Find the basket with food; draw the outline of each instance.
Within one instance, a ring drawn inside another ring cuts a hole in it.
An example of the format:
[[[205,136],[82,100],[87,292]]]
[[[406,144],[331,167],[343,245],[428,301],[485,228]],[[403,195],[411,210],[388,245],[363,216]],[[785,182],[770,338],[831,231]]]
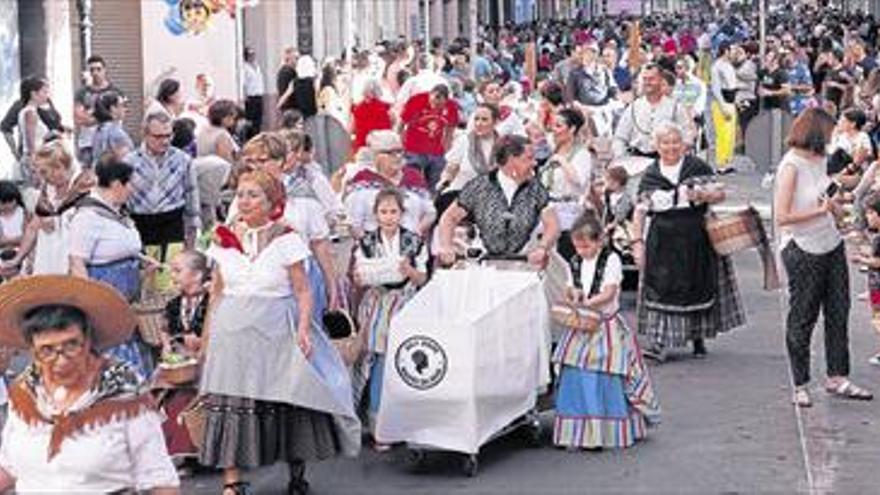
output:
[[[161,382],[173,385],[182,385],[189,384],[197,380],[198,376],[198,361],[191,357],[181,354],[175,353],[171,353],[163,356],[158,368],[157,375],[157,380]]]

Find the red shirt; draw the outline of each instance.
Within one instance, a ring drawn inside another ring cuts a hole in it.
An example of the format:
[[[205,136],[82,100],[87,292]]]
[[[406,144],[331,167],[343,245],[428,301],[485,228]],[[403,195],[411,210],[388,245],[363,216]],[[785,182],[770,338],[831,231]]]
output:
[[[391,105],[385,102],[375,98],[370,98],[354,106],[352,110],[354,132],[355,138],[353,143],[354,151],[358,151],[362,147],[366,145],[366,138],[371,131],[378,130],[386,130],[391,129],[392,125],[391,119],[389,113]]]
[[[403,137],[403,145],[406,152],[417,154],[435,155],[443,155],[445,151],[444,141],[447,130],[453,128],[458,124],[459,118],[457,104],[449,98],[443,106],[434,109],[430,103],[430,92],[415,94],[407,101],[401,114],[401,120],[406,126]]]

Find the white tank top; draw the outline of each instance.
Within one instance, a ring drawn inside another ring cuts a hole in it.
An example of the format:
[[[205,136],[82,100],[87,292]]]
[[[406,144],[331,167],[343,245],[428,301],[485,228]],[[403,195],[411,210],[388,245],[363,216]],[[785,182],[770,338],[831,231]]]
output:
[[[793,213],[805,212],[816,209],[820,197],[824,194],[831,182],[826,173],[826,158],[806,158],[790,150],[782,159],[781,164],[794,166],[797,170],[791,208]],[[794,241],[798,247],[809,253],[818,255],[825,254],[833,250],[841,243],[842,239],[832,214],[827,213],[821,216],[815,217],[807,221],[780,227],[781,236],[780,249],[788,245],[789,241]],[[781,165],[777,173],[777,179],[783,168]]]

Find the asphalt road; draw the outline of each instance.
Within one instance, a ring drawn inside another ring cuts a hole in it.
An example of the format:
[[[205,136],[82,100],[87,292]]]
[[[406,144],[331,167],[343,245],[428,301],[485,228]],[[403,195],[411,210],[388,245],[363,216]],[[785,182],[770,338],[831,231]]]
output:
[[[874,470],[880,449],[877,402],[857,403],[833,399],[819,389],[824,371],[821,322],[814,337],[815,407],[800,413],[790,403],[790,378],[784,344],[783,293],[762,291],[763,278],[757,254],[749,252],[735,256],[736,267],[749,321],[748,326],[709,342],[709,354],[706,360],[695,360],[685,353],[660,366],[650,367],[663,410],[663,423],[650,431],[648,439],[627,450],[571,453],[550,446],[551,415],[544,416],[544,446],[534,449],[518,437],[503,438],[486,446],[480,456],[480,469],[476,478],[463,477],[457,456],[441,455],[430,457],[424,470],[413,469],[403,448],[380,455],[366,447],[358,459],[337,459],[309,466],[308,475],[314,494],[487,494],[682,493],[715,494],[760,493],[877,493],[880,471]],[[870,328],[867,302],[856,301],[854,295],[864,290],[865,277],[854,270],[852,280],[854,301],[851,322],[852,376],[858,383],[875,389],[880,373],[865,362],[880,342]],[[277,466],[247,473],[257,494],[284,494],[287,469]],[[758,174],[733,179],[749,197],[733,194],[732,201],[768,201],[769,191],[756,191]],[[184,493],[219,493],[219,476],[201,475],[184,481]]]

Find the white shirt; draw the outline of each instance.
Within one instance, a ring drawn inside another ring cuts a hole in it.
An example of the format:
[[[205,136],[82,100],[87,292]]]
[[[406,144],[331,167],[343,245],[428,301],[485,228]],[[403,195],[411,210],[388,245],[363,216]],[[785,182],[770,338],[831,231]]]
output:
[[[16,493],[106,493],[132,488],[143,491],[159,487],[178,487],[179,480],[166,448],[159,414],[152,412],[143,413],[131,419],[117,421],[79,433],[64,439],[59,453],[47,462],[53,425],[42,423],[30,427],[12,409],[2,434],[3,441],[0,447],[0,466],[16,478]]]
[[[311,253],[299,234],[292,232],[278,237],[267,246],[252,260],[245,254],[233,248],[223,248],[215,244],[206,251],[207,255],[217,263],[223,282],[223,293],[227,295],[277,297],[286,297],[293,294],[289,270],[291,266],[306,259]]]
[[[243,63],[243,89],[245,97],[256,96],[262,96],[265,92],[265,88],[264,79],[261,70],[258,65],[250,63]]]
[[[428,92],[438,85],[444,85],[448,87],[448,81],[437,73],[431,70],[421,70],[417,75],[406,80],[397,95],[395,108],[398,114],[402,111],[407,101],[413,96],[422,93]]]
[[[448,189],[450,191],[457,191],[462,189],[466,183],[479,175],[474,165],[469,161],[470,142],[469,133],[464,133],[457,136],[450,149],[445,155],[447,166],[451,163],[458,165],[458,172],[452,181]],[[494,143],[494,139],[480,139],[481,152],[487,157],[486,164],[492,164],[491,151]]]
[[[70,255],[84,259],[87,263],[96,264],[103,264],[138,256],[142,248],[142,244],[140,234],[133,224],[129,228],[117,221],[106,218],[97,213],[94,208],[79,208],[71,220],[70,229]],[[104,202],[96,193],[92,193],[91,197],[99,201]]]
[[[24,219],[25,221],[24,209],[19,206],[14,209],[11,215],[0,215],[0,235],[6,238],[12,238],[21,237],[24,232]]]
[[[610,285],[617,285],[619,295],[619,288],[623,278],[623,273],[621,260],[618,254],[612,252],[608,256],[603,275],[600,292]],[[584,292],[587,293],[592,286],[596,271],[596,267],[599,255],[596,256],[591,259],[583,259],[581,266],[581,281]],[[598,309],[604,314],[608,315],[616,313],[619,309],[619,297],[616,296],[605,305]]]
[[[321,165],[315,162],[304,165],[310,172],[309,177],[312,187],[318,199],[324,208],[327,215],[335,216],[344,213],[345,209],[338,195],[334,190]]]
[[[508,205],[511,205],[514,196],[519,186],[514,179],[513,179],[501,170],[497,175],[500,187],[502,188],[502,191],[507,201]]]

